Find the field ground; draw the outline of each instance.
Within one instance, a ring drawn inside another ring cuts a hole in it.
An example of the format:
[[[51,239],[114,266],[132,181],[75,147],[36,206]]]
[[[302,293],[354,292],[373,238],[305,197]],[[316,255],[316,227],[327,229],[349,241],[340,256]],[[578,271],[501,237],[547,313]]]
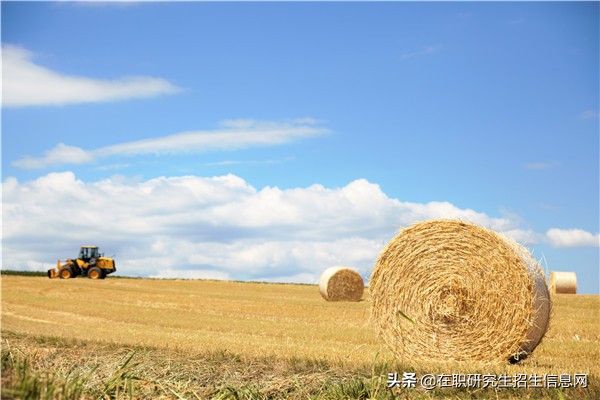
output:
[[[548,398],[563,399],[600,398],[600,296],[582,295],[554,297],[551,327],[542,343],[529,358],[515,365],[474,363],[423,363],[410,360],[395,360],[369,324],[369,300],[356,303],[329,303],[320,298],[317,286],[189,280],[165,280],[110,278],[100,281],[85,279],[66,280],[4,275],[2,279],[2,399],[19,398],[136,398],[194,399],[199,398],[297,399],[378,398]],[[564,375],[587,374],[588,388],[439,388],[427,391],[418,384],[413,388],[387,388],[388,373],[414,372],[419,377],[428,374]]]

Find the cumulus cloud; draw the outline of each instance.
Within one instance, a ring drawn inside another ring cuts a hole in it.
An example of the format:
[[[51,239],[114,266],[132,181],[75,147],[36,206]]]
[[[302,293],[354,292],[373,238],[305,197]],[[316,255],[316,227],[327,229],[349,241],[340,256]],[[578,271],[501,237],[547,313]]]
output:
[[[2,45],[3,86],[2,91],[2,104],[6,107],[20,107],[50,105],[61,105],[91,102],[102,102],[122,100],[134,98],[145,98],[180,92],[179,88],[165,79],[145,76],[123,77],[111,80],[97,79],[81,76],[73,76],[60,73],[34,63],[32,53],[24,48],[11,45]]]
[[[547,231],[546,235],[550,243],[555,247],[564,247],[568,248],[579,247],[600,247],[600,234],[595,234],[579,229],[564,229],[552,228]]]
[[[156,138],[151,138],[117,144],[91,150],[85,150],[81,148],[60,143],[54,148],[45,152],[44,156],[38,157],[26,156],[12,162],[13,166],[26,169],[39,169],[63,164],[82,164],[92,162],[102,158],[113,156],[130,156],[150,154],[158,155],[188,153],[202,153],[214,151],[229,151],[252,147],[274,146],[289,143],[313,136],[322,135],[330,132],[325,128],[318,126],[318,121],[310,119],[293,119],[286,121],[229,120],[222,123],[220,128],[212,131],[191,131],[181,132]]]
[[[506,233],[516,239],[538,239],[533,233],[519,228],[518,223],[508,218],[495,218],[473,210],[459,208],[448,202],[413,203],[391,198],[376,184],[360,178],[338,189],[317,185],[287,189],[275,187],[256,188],[234,175],[207,177],[188,176],[162,177],[144,181],[129,181],[118,178],[85,183],[70,172],[48,174],[28,183],[9,178],[3,182],[3,268],[28,268],[42,270],[53,266],[58,258],[73,257],[80,245],[97,244],[111,256],[116,255],[118,271],[123,275],[166,277],[285,281],[316,283],[321,271],[331,265],[344,265],[356,268],[367,278],[384,245],[403,227],[418,221],[434,218],[460,218]],[[24,260],[32,261],[24,266]]]

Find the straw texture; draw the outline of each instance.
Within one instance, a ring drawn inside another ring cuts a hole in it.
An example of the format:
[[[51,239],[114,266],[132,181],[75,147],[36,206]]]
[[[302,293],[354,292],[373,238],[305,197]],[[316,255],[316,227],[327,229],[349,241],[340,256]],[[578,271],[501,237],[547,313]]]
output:
[[[320,279],[319,289],[323,298],[328,301],[352,301],[356,302],[361,300],[364,292],[364,281],[358,272],[349,268],[341,267],[330,267],[323,272]]]
[[[567,272],[553,271],[550,275],[550,289],[553,294],[577,294],[577,278],[575,272]]]
[[[547,329],[550,315],[550,298],[542,270],[526,249],[510,239],[476,225],[456,220],[430,220],[402,230],[385,248],[377,261],[370,281],[371,317],[379,335],[399,358],[444,361],[496,361],[517,360],[526,357],[539,343]]]

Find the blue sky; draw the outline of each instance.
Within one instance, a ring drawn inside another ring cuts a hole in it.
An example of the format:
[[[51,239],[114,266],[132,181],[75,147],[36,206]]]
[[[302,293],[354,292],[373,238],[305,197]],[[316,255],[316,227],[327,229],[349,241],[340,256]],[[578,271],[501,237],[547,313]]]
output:
[[[45,270],[58,257],[70,257],[84,241],[98,244],[116,258],[122,275],[316,282],[321,271],[334,264],[353,266],[367,278],[380,251],[401,227],[429,218],[463,218],[500,231],[525,244],[548,270],[577,271],[581,293],[599,293],[599,3],[402,3],[64,3],[2,2],[3,109],[2,114],[3,266]]]

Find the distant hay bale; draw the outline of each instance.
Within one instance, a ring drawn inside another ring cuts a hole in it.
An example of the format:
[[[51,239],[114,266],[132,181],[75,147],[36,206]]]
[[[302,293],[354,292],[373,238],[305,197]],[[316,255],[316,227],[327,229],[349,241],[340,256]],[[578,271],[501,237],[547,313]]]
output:
[[[575,272],[567,272],[553,271],[550,275],[550,289],[551,293],[556,294],[577,294],[577,278]]]
[[[364,292],[364,281],[360,274],[354,270],[343,267],[330,267],[323,272],[320,279],[319,289],[323,298],[328,301],[352,301],[356,302],[361,300]]]
[[[404,229],[387,245],[377,260],[370,282],[371,318],[380,336],[399,358],[441,361],[517,361],[529,355],[539,343],[547,330],[550,314],[550,297],[542,270],[527,250],[511,239],[476,225],[456,220],[431,220]]]

